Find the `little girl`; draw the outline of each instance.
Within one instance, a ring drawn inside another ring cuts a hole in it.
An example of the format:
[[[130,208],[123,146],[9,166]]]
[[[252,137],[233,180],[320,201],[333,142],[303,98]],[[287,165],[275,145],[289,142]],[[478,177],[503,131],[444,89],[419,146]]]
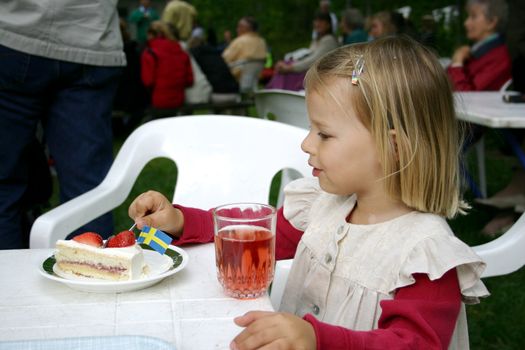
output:
[[[305,77],[306,99],[311,128],[301,147],[308,154],[314,177],[297,180],[286,187],[284,207],[279,210],[276,241],[277,259],[295,256],[279,312],[253,311],[235,319],[236,324],[246,328],[231,342],[231,349],[253,349],[469,349],[464,303],[474,303],[489,294],[479,279],[485,265],[470,248],[455,237],[445,219],[462,212],[466,207],[460,197],[460,169],[458,156],[461,143],[450,84],[436,57],[422,46],[409,39],[389,37],[368,43],[342,47],[329,53],[314,64]],[[167,231],[177,238],[177,243],[213,241],[212,221],[210,212],[173,205],[159,193],[148,192],[138,197],[130,206],[129,214],[141,228],[145,223]]]

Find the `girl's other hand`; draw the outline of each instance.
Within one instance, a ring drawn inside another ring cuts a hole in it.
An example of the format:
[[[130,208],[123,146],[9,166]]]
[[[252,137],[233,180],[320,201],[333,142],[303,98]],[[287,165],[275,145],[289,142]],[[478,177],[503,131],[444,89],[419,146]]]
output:
[[[146,226],[154,227],[172,235],[179,237],[182,232],[184,224],[184,218],[182,212],[178,209],[173,207],[172,203],[163,195],[161,193],[154,191],[148,191],[138,196],[131,204],[128,210],[128,215],[136,222],[138,230]]]
[[[237,325],[245,328],[240,334],[236,336],[230,345],[230,349],[235,350],[248,350],[264,348],[264,349],[277,348],[282,350],[287,349],[293,349],[316,350],[316,338],[314,330],[311,324],[301,318],[291,314],[278,312],[255,311],[251,311],[242,316],[235,318],[234,321]]]

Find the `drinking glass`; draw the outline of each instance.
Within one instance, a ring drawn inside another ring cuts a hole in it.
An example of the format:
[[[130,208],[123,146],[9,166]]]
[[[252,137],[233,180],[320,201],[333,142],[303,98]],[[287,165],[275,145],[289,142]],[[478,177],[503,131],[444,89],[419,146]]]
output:
[[[255,298],[265,294],[274,276],[275,252],[276,209],[269,205],[253,203],[237,203],[220,206],[213,210],[216,260],[218,279],[227,294],[236,298]]]

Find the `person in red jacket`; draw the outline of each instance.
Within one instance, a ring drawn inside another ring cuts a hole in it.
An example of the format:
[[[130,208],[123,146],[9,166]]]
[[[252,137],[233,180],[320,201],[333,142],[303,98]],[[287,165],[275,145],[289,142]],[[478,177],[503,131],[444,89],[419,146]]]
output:
[[[473,47],[463,46],[457,49],[453,55],[451,64],[447,71],[456,91],[498,91],[511,77],[511,58],[501,33],[503,32],[507,21],[507,5],[505,0],[468,0],[466,7],[468,16],[464,24],[466,31],[467,38],[474,42]],[[523,176],[519,171],[518,176],[504,189],[491,198],[478,198],[474,201],[484,205],[493,206],[503,209],[512,208],[518,204],[525,204],[525,198],[522,187]],[[507,212],[498,214],[484,226],[481,232],[486,235],[493,236],[505,231],[516,221],[516,214]],[[472,144],[478,140],[484,132],[486,128],[478,125],[470,124],[471,139],[468,140],[468,145]]]
[[[184,89],[189,86],[193,85],[193,73],[189,56],[181,47],[174,37],[166,24],[160,21],[155,21],[151,25],[148,31],[148,40],[146,49],[143,51],[141,59],[141,76],[143,84],[151,91],[151,103],[154,108],[176,108],[180,106],[184,103]]]
[[[466,8],[468,16],[464,24],[466,31],[467,38],[475,43],[472,47],[464,46],[460,47],[454,52],[451,63],[447,71],[456,91],[474,91],[499,90],[511,77],[511,60],[508,50],[500,33],[504,31],[507,15],[507,6],[504,0],[469,0]]]

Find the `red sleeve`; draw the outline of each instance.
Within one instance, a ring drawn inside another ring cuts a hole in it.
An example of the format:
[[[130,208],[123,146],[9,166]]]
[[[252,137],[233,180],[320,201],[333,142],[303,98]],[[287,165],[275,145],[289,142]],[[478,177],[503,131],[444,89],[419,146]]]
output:
[[[387,349],[391,350],[410,349],[447,349],[453,333],[461,304],[461,297],[456,270],[452,269],[435,281],[430,281],[426,274],[413,274],[416,282],[412,285],[399,289],[393,300],[387,300],[380,302],[382,313],[378,322],[378,329],[370,331],[357,331],[321,322],[311,315],[307,315],[303,318],[312,324],[316,334],[318,350],[329,349],[350,349],[354,350],[367,349]]]
[[[184,218],[184,228],[181,237],[172,242],[176,245],[181,245],[189,243],[206,243],[214,241],[214,233],[212,211],[207,211],[200,209],[185,207],[178,205],[173,206],[182,211]],[[296,248],[303,232],[296,229],[287,221],[283,214],[283,208],[280,208],[277,213],[276,244],[276,260],[291,258],[295,255]]]
[[[289,259],[294,257],[296,252],[297,246],[302,236],[303,232],[294,228],[288,220],[284,217],[283,210],[282,206],[277,213],[276,246],[276,260]]]
[[[152,54],[146,49],[142,52],[141,61],[141,78],[143,83],[145,87],[151,87],[154,85],[155,75],[155,68],[156,64],[155,59]]]
[[[179,239],[174,239],[172,244],[177,245],[182,245],[190,243],[206,243],[214,241],[214,236],[213,219],[211,210],[207,211],[201,209],[185,207],[178,205],[174,205],[174,207],[182,211],[184,218],[184,226],[182,234]]]
[[[476,91],[497,90],[499,87],[495,89],[495,81],[499,80],[504,76],[509,76],[510,70],[510,62],[504,57],[497,57],[500,59],[492,59],[487,61],[482,65],[482,69],[476,72],[476,74],[471,74],[466,66],[456,67],[448,67],[447,71],[456,91]]]

